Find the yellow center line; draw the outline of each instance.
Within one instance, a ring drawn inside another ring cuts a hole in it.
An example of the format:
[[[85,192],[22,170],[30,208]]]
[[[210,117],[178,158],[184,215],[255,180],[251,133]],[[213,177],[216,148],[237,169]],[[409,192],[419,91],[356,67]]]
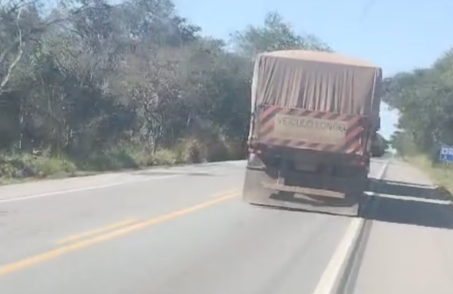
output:
[[[62,245],[66,243],[70,243],[81,239],[100,234],[109,231],[135,223],[139,222],[138,221],[137,219],[128,219],[117,223],[102,227],[88,231],[74,235],[56,241],[57,244]]]
[[[47,252],[9,264],[0,267],[0,276],[15,272],[25,268],[63,255],[68,253],[100,243],[136,231],[143,229],[147,227],[173,219],[222,202],[226,200],[230,199],[239,195],[239,192],[229,192],[208,201],[183,209],[155,218],[137,223],[88,239],[83,240],[78,242],[63,246]]]

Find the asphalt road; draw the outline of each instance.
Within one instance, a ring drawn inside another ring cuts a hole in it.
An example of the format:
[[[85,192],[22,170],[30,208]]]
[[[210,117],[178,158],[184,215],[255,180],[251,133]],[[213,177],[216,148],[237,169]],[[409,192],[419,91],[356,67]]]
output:
[[[258,208],[242,203],[239,197],[244,174],[244,162],[228,162],[195,166],[154,169],[140,172],[111,174],[82,178],[48,181],[0,187],[0,293],[29,294],[63,293],[68,294],[120,294],[238,293],[250,294],[305,293],[328,294],[322,286],[334,279],[336,266],[341,258],[341,248],[357,219],[330,215]],[[423,203],[428,190],[418,191],[421,195],[401,195],[401,189],[408,194],[417,191],[405,186],[396,192],[388,182],[379,181],[375,185],[378,194],[369,198],[370,208],[365,216],[373,225],[362,243],[366,245],[349,273],[348,292],[360,294],[389,293],[452,293],[453,285],[448,275],[453,269],[453,258],[445,259],[445,254],[452,258],[453,236],[447,228],[447,217],[443,222],[429,221],[441,214],[424,207],[417,207],[427,220],[425,223],[410,222],[399,214],[407,215],[407,219],[414,219],[401,201],[417,202],[407,196],[414,196]],[[386,174],[387,178],[398,182],[403,175],[406,181],[427,181],[412,168],[399,164],[390,164]],[[376,177],[385,165],[385,161],[374,161],[369,175]],[[445,209],[448,203],[435,199],[429,203]],[[411,286],[415,281],[419,288]]]
[[[453,294],[453,218],[452,195],[440,194],[433,189],[432,184],[423,173],[403,163],[399,162],[390,165],[383,181],[376,183],[374,190],[379,193],[374,202],[370,204],[368,211],[364,216],[370,224],[369,233],[364,239],[357,266],[351,274],[351,280],[355,281],[351,286],[348,293],[361,294],[399,294],[403,293],[420,294]]]

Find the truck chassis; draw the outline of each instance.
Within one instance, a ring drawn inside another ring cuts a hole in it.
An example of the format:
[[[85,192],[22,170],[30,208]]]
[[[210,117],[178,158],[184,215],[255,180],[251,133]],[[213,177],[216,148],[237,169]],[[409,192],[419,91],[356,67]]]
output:
[[[294,161],[295,155],[289,150],[280,150],[258,155],[251,152],[247,164],[243,192],[243,201],[252,204],[334,214],[348,216],[358,216],[363,198],[363,194],[368,188],[369,181],[368,176],[368,162],[361,166],[351,166],[346,169],[344,164],[349,162],[346,157],[343,161],[335,161],[327,156],[313,152],[298,152],[299,160]],[[294,166],[308,167],[303,170]]]

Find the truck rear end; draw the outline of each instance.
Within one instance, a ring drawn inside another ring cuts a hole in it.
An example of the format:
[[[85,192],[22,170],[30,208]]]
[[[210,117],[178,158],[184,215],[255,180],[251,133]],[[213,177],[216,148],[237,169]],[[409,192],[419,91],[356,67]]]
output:
[[[243,199],[250,203],[348,215],[357,215],[361,198],[368,185],[368,174],[370,154],[370,140],[379,128],[379,115],[381,70],[365,62],[355,60],[332,53],[303,51],[278,51],[261,54],[256,60],[252,90],[252,115],[249,138],[249,154],[243,192]]]

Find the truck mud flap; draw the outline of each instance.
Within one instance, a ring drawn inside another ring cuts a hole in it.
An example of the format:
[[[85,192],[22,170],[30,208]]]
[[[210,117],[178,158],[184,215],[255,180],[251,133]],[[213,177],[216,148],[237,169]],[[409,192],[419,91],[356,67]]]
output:
[[[272,178],[263,170],[246,169],[245,179],[243,188],[242,199],[246,203],[263,206],[296,210],[325,213],[344,216],[358,216],[359,212],[361,199],[363,195],[352,194],[348,194],[341,198],[333,197],[311,197],[298,192],[290,191],[279,191],[272,188],[276,180]]]

